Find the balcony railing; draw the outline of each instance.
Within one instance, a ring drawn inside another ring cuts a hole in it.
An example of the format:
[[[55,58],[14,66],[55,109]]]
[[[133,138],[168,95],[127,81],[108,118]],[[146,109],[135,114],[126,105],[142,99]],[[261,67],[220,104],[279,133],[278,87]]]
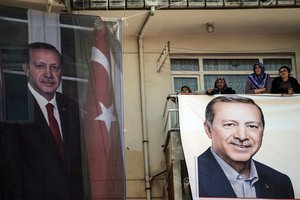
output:
[[[177,95],[168,95],[163,113],[163,116],[165,124],[164,130],[165,134],[165,140],[164,151],[166,158],[167,179],[168,193],[168,199],[179,200],[192,200],[192,198],[189,179],[182,146],[180,133],[178,134],[180,130],[179,125],[179,114],[178,99]]]
[[[167,136],[169,131],[178,131],[180,130],[179,123],[179,117],[178,100],[177,95],[173,95],[171,94],[167,97],[166,101],[163,114],[164,124],[164,130],[165,136]]]
[[[99,9],[104,10],[133,9],[148,9],[152,6],[159,7],[163,9],[210,9],[215,8],[213,9],[240,8],[248,8],[271,7],[283,8],[288,7],[300,7],[300,0],[72,0],[71,5],[73,10],[95,10]]]

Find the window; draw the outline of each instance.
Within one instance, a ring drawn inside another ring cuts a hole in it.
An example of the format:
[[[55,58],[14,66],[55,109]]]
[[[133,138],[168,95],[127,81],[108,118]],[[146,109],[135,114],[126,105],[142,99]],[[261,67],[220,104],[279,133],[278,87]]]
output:
[[[26,119],[29,115],[27,107],[26,91],[27,93],[26,84],[27,81],[22,69],[22,65],[24,50],[26,49],[28,34],[27,24],[20,22],[9,21],[0,19],[0,28],[1,32],[0,43],[0,88],[1,95],[0,102],[0,120],[17,120]],[[4,13],[2,13],[6,16],[10,17]]]
[[[24,56],[27,52],[28,36],[28,32],[27,11],[20,12],[19,9],[4,10],[3,14],[0,7],[0,27],[1,30],[0,45],[0,121],[27,121],[32,114],[27,96],[27,79],[23,71],[22,66]],[[84,94],[87,82],[86,79],[89,73],[88,69],[89,57],[93,40],[93,32],[85,29],[81,30],[73,29],[62,26],[60,30],[61,32],[61,48],[63,59],[64,67],[62,68],[63,72],[62,85],[61,91],[69,97],[79,102],[81,107],[86,95],[79,95],[79,91]],[[61,24],[71,24],[75,21],[84,24],[85,26],[89,26],[93,17],[82,17],[85,19],[77,20],[71,19],[69,15],[62,15],[60,17]],[[3,16],[8,18],[1,18]],[[79,38],[85,38],[83,40]]]
[[[277,59],[272,58],[268,59],[263,59],[263,61],[264,65],[267,70],[278,71],[279,67],[284,65],[289,67],[292,71],[292,59]]]
[[[247,76],[245,75],[225,75],[221,77],[223,77],[225,78],[227,85],[236,91],[236,93],[244,93],[245,84]],[[206,75],[208,76],[204,76],[204,85],[207,91],[208,88],[214,88],[214,86],[215,80],[220,76],[212,75]]]
[[[194,91],[205,91],[209,88],[213,88],[216,78],[220,76],[224,77],[228,86],[233,88],[238,93],[243,95],[247,76],[253,72],[253,64],[259,61],[264,63],[266,71],[273,77],[278,76],[278,68],[284,65],[290,67],[293,71],[293,66],[295,62],[294,54],[284,55],[279,55],[256,55],[242,56],[236,55],[224,56],[214,55],[202,57],[202,56],[190,58],[171,58],[171,73],[173,77],[173,88],[174,92],[179,92],[182,85],[187,85]]]
[[[259,61],[258,59],[203,59],[203,70],[206,71],[241,71],[252,70],[253,63],[255,63]]]
[[[171,59],[171,70],[174,71],[199,71],[199,69],[198,60],[196,59]]]
[[[174,77],[174,91],[177,93],[181,91],[181,87],[187,85],[185,86],[189,86],[192,91],[194,91],[198,90],[198,78],[196,77]]]

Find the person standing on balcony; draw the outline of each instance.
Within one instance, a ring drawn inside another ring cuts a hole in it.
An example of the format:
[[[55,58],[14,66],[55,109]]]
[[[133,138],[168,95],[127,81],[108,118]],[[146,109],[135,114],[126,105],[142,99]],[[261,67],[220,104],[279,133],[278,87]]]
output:
[[[247,79],[245,87],[245,93],[248,94],[257,94],[270,93],[271,89],[271,79],[269,74],[265,73],[265,68],[263,64],[264,63],[258,62],[253,65],[253,69],[254,73],[253,73],[247,77]]]
[[[222,94],[234,94],[236,93],[235,90],[234,90],[230,87],[228,87],[226,81],[224,77],[218,77],[215,81],[214,88],[209,88],[206,92],[207,95]]]
[[[193,94],[192,90],[189,88],[191,87],[189,87],[185,85],[181,87],[181,90],[179,94],[184,95],[188,95]]]
[[[262,144],[265,122],[263,113],[260,107],[250,98],[234,95],[228,96],[220,96],[213,99],[208,103],[205,112],[205,117],[204,128],[207,135],[212,141],[211,147],[198,157],[198,177],[199,197],[215,197],[238,198],[258,198],[281,199],[294,199],[294,190],[290,178],[286,175],[272,168],[254,160],[252,158],[259,150]]]
[[[300,86],[298,82],[295,78],[290,76],[291,71],[289,67],[285,66],[283,66],[279,68],[279,76],[275,78],[274,79],[272,82],[272,86],[271,93],[280,94],[284,94],[291,95],[295,93],[300,93]]]

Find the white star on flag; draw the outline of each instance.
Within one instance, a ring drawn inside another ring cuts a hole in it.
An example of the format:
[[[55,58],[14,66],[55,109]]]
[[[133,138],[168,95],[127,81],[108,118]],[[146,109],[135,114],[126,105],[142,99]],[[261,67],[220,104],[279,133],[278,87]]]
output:
[[[101,108],[102,112],[99,116],[95,118],[95,120],[104,121],[107,129],[109,133],[110,130],[111,124],[113,121],[117,121],[116,117],[113,114],[113,105],[112,105],[107,109],[99,100],[99,104]]]
[[[122,50],[115,51],[116,42],[114,38],[114,32],[109,31],[108,27],[112,27],[110,23],[104,23],[100,18],[96,22],[94,43],[91,54],[91,62],[89,68],[89,77],[87,89],[86,110],[87,112],[84,116],[84,127],[87,156],[88,175],[90,190],[91,200],[98,200],[109,199],[124,200],[125,188],[124,168],[122,137],[118,122],[119,118],[116,105],[116,99],[114,93],[114,86],[121,89],[121,85],[114,85],[111,76],[114,75],[115,80],[119,80],[120,74],[117,73],[119,66],[111,63],[115,63],[114,59],[116,55],[121,55]]]

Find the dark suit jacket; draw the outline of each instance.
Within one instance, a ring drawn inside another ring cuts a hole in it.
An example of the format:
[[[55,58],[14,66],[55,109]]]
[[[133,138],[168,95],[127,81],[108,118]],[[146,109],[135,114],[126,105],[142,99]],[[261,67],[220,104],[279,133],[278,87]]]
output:
[[[222,94],[234,94],[236,93],[235,90],[234,90],[230,87],[226,87],[226,88],[221,90],[221,92],[215,85],[215,88],[210,92],[212,93],[208,93],[208,91],[206,91],[206,94],[209,95],[213,95],[221,93]]]
[[[7,198],[5,199],[40,200],[83,200],[83,194],[81,156],[80,130],[79,111],[77,103],[59,93],[56,94],[56,98],[59,112],[62,129],[64,145],[64,162],[61,158],[55,142],[53,138],[48,125],[38,104],[30,92],[29,97],[32,103],[31,106],[32,114],[28,122],[18,124],[8,130],[9,137],[5,136],[5,140],[9,139],[15,148],[8,147],[4,150],[7,152],[5,157],[7,165],[15,167],[14,171],[19,171],[15,178],[15,181],[10,185],[16,185],[21,190],[15,190],[14,198]],[[4,193],[7,197],[11,195],[8,188]]]
[[[20,179],[22,176],[22,172],[20,166],[21,155],[20,152],[20,143],[19,138],[17,132],[17,127],[15,124],[11,124],[2,122],[0,122],[0,200],[13,200],[22,199],[22,193],[21,195],[22,187],[22,183]]]
[[[222,169],[214,157],[209,149],[202,154],[198,157],[198,175],[199,197],[221,197],[236,198],[235,193],[231,185]],[[256,161],[254,161],[258,172],[259,180],[255,184],[256,193],[258,198],[284,199],[294,199],[294,193],[292,185],[290,180],[288,176],[277,171],[267,166]]]

